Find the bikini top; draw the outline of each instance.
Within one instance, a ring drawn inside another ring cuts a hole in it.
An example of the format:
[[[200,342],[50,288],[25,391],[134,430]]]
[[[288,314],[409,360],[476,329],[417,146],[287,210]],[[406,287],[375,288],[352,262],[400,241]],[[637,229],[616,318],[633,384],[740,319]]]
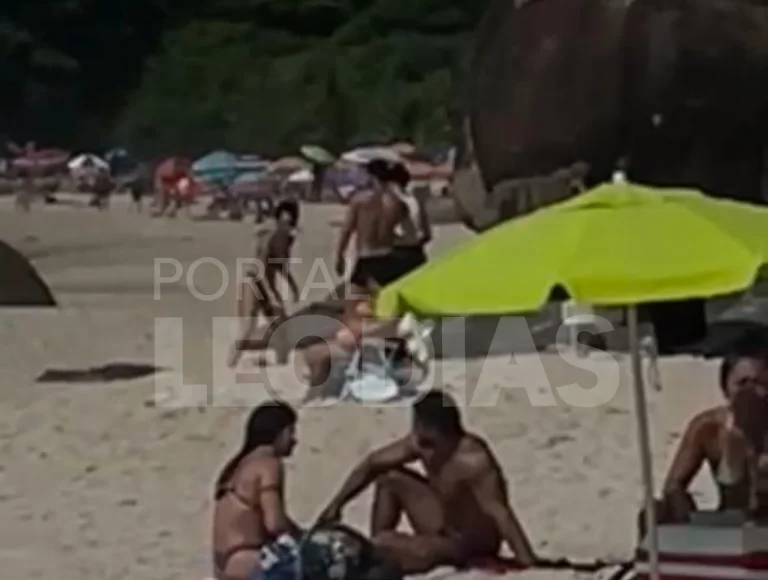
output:
[[[244,505],[256,511],[259,511],[259,506],[255,504],[244,495],[237,490],[236,486],[231,483],[227,484],[227,485],[220,487],[216,490],[215,498],[216,502],[222,499],[227,495],[230,494],[238,501]]]
[[[247,498],[244,494],[238,491],[236,485],[230,482],[226,485],[222,486],[217,489],[214,497],[217,502],[228,494],[230,494],[242,504],[256,511],[260,511],[260,506]],[[270,485],[266,486],[259,486],[259,494],[262,494],[268,491],[278,490],[278,486],[274,485]]]
[[[742,509],[748,505],[750,493],[750,477],[746,454],[739,453],[735,447],[726,441],[723,447],[723,452],[714,474],[716,482],[720,492],[720,509]]]

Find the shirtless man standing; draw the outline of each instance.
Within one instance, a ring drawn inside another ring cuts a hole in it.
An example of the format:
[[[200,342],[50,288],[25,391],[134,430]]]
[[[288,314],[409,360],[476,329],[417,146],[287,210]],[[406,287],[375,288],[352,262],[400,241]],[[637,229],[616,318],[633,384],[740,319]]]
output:
[[[376,159],[367,163],[366,168],[371,177],[372,183],[369,189],[354,194],[350,200],[346,217],[342,230],[336,254],[336,271],[339,276],[345,276],[345,254],[353,234],[356,239],[356,263],[350,276],[351,290],[353,294],[370,292],[397,279],[402,272],[393,251],[396,226],[409,227],[410,222],[407,207],[389,185],[391,169],[390,163],[384,160]]]
[[[518,562],[525,566],[535,565],[538,561],[529,540],[509,504],[505,478],[492,452],[481,438],[464,430],[456,403],[445,393],[433,391],[414,404],[412,432],[401,439],[370,454],[354,470],[320,517],[321,524],[339,520],[344,506],[372,483],[376,484],[371,526],[372,541],[381,553],[390,557],[407,574],[423,573],[443,565],[464,566],[481,559],[496,556],[503,540],[512,549]],[[403,513],[407,516],[414,534],[395,531]],[[426,478],[405,466],[413,461],[421,461],[426,471]]]

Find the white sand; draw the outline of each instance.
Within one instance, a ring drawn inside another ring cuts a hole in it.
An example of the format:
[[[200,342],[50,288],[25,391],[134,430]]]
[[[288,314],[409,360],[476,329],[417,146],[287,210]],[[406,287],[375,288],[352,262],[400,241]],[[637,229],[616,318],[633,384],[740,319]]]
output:
[[[3,312],[0,317],[0,371],[3,377],[0,404],[0,567],[5,578],[56,578],[156,580],[198,580],[208,576],[208,525],[212,477],[237,445],[247,408],[174,409],[152,406],[155,378],[107,384],[37,385],[34,378],[48,367],[84,367],[114,361],[153,363],[155,316],[184,316],[184,383],[209,383],[214,365],[221,370],[222,362],[211,360],[210,316],[232,313],[232,289],[218,301],[197,301],[182,284],[165,288],[161,300],[153,300],[153,257],[174,257],[187,264],[204,255],[234,263],[235,256],[248,256],[251,225],[231,223],[195,223],[185,219],[159,220],[131,214],[122,203],[101,214],[89,209],[38,208],[29,215],[16,214],[3,202],[0,225],[4,238],[31,255],[64,307],[58,312]],[[540,552],[551,557],[622,559],[632,554],[635,515],[640,499],[636,441],[626,360],[622,360],[622,384],[611,403],[594,409],[567,406],[561,399],[555,407],[533,407],[522,389],[505,389],[495,406],[467,409],[467,423],[490,440],[509,477],[512,501]],[[299,521],[310,521],[354,462],[370,448],[402,433],[408,423],[408,411],[402,408],[372,409],[349,404],[302,411],[299,445],[289,471],[289,508]],[[650,394],[655,437],[657,483],[687,417],[718,399],[713,365],[680,357],[662,362],[664,391]],[[329,258],[337,232],[327,225],[338,218],[339,207],[305,207],[298,251],[302,256]],[[501,388],[520,381],[534,355],[522,355],[516,360],[499,356],[485,361],[484,375]],[[541,357],[553,387],[576,381],[587,388],[595,383],[594,375],[573,368],[555,354]],[[437,364],[437,382],[456,391],[466,386],[481,363],[450,360]],[[305,392],[289,366],[269,372],[279,391],[292,399]],[[436,232],[434,254],[471,236],[459,226],[440,226]],[[367,494],[348,508],[347,521],[364,528],[369,498]],[[211,293],[219,285],[219,274],[209,265],[200,269],[195,281]],[[548,572],[517,574],[515,578],[571,578],[572,574]],[[705,476],[699,483],[705,501],[711,501],[712,491]],[[157,386],[168,386],[174,373],[160,373]],[[305,280],[311,267],[304,264],[297,269]],[[315,287],[308,298],[319,298],[324,290]],[[440,570],[434,578],[457,576]],[[476,572],[461,577],[482,578]]]

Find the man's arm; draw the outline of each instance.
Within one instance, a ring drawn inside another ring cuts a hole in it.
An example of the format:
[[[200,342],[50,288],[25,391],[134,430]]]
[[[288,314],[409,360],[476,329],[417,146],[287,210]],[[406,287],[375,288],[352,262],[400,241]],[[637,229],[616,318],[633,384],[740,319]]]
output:
[[[343,266],[347,249],[352,235],[356,228],[358,212],[358,204],[354,196],[350,199],[338,243],[336,254],[336,270],[339,275],[343,275]]]
[[[339,491],[331,501],[321,517],[321,521],[339,519],[341,511],[348,503],[363,491],[378,477],[386,472],[409,463],[417,458],[416,450],[410,438],[405,437],[371,453],[353,469]]]
[[[534,566],[538,560],[529,539],[517,517],[509,504],[506,486],[500,467],[493,457],[488,452],[478,456],[476,464],[471,468],[475,475],[472,479],[472,490],[483,512],[493,520],[505,542],[513,552],[517,561],[524,566]]]

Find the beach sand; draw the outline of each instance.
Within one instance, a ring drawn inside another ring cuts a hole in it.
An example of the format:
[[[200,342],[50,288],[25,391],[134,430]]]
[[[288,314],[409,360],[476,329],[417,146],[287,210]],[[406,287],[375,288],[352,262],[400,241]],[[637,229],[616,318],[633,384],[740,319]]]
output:
[[[200,580],[210,575],[208,540],[212,477],[238,445],[248,408],[203,405],[179,408],[167,389],[182,379],[184,384],[230,384],[234,379],[212,355],[211,317],[233,314],[233,284],[215,301],[196,300],[183,281],[162,286],[159,300],[153,296],[153,258],[174,258],[187,267],[200,257],[214,257],[230,265],[250,252],[252,225],[226,222],[208,223],[136,215],[120,200],[107,212],[68,207],[39,207],[25,215],[13,212],[4,200],[0,209],[0,230],[6,240],[30,256],[61,302],[59,311],[3,311],[0,315],[0,385],[0,567],[7,578],[75,578],[99,580]],[[534,407],[522,385],[540,386],[535,353],[466,361],[456,358],[436,362],[434,381],[465,400],[475,396],[487,406],[466,408],[467,425],[489,440],[509,478],[511,500],[539,551],[550,558],[627,560],[633,552],[635,515],[642,499],[627,356],[618,355],[621,372],[618,392],[608,403],[591,409],[568,405],[556,394],[556,406]],[[288,465],[288,506],[298,520],[310,523],[352,465],[368,450],[405,432],[409,419],[407,407],[367,408],[347,402],[301,411],[298,449]],[[663,391],[649,391],[654,441],[657,486],[687,418],[719,399],[714,364],[680,357],[661,361]],[[304,207],[297,251],[306,261],[296,266],[300,280],[316,279],[303,301],[317,300],[336,279],[325,282],[310,259],[331,257],[341,208],[324,205]],[[154,376],[107,383],[45,384],[35,380],[45,369],[93,367],[110,362],[154,364],[168,367]],[[540,358],[552,388],[576,382],[586,388],[596,385],[596,376],[549,352]],[[292,365],[269,368],[269,382],[281,396],[297,401],[305,394]],[[432,254],[438,254],[472,236],[460,225],[437,226]],[[155,318],[182,318],[183,339],[156,345]],[[192,280],[200,291],[214,293],[221,284],[221,272],[209,264],[200,266]],[[370,497],[368,492],[346,510],[347,521],[364,530]],[[244,387],[217,391],[217,404],[234,404],[264,389]],[[700,475],[695,487],[704,506],[713,502],[714,493],[707,474]],[[509,575],[521,579],[573,578],[573,573],[542,571]],[[431,578],[480,578],[501,576],[440,570]],[[183,361],[175,358],[179,344],[183,344]],[[612,363],[591,358],[600,369]]]

